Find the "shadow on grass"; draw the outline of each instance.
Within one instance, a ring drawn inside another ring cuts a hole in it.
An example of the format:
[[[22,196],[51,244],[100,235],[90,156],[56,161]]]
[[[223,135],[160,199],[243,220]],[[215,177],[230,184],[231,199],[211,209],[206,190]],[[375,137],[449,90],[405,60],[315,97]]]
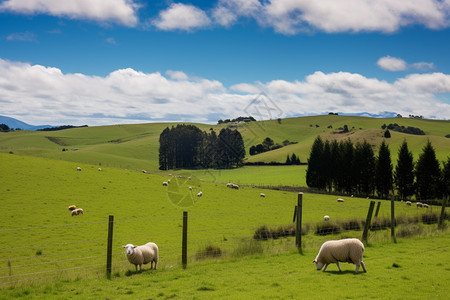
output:
[[[129,270],[125,272],[125,276],[131,276],[144,273],[151,272],[155,271],[156,270],[148,269],[145,269],[136,271]]]

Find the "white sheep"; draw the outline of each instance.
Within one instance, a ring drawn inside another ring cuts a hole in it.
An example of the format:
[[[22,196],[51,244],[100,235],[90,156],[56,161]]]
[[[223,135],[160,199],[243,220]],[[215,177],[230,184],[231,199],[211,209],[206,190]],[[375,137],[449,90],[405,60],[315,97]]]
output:
[[[429,205],[425,203],[422,203],[422,207],[427,208],[429,208]]]
[[[99,166],[98,171],[102,171],[102,170]]]
[[[340,198],[339,199],[338,197],[337,202],[344,202],[344,199]]]
[[[162,182],[163,187],[164,186],[168,186],[168,182]]]
[[[197,197],[201,197],[203,194],[201,190],[197,195]]]
[[[148,171],[144,169],[140,171],[145,174],[149,172]]]
[[[192,187],[190,186],[189,185],[189,190],[192,191]]]
[[[327,215],[324,216],[324,221],[329,221],[330,219],[331,218]]]
[[[82,171],[81,167],[77,167],[76,171],[77,170],[78,171]]]
[[[72,209],[71,216],[76,216],[84,213],[84,212],[82,208],[78,208],[73,210]]]
[[[126,249],[126,256],[129,262],[135,265],[137,272],[138,270],[138,265],[140,270],[142,270],[142,264],[146,264],[151,263],[151,268],[156,270],[159,258],[159,250],[157,245],[152,242],[147,243],[147,244],[139,246],[135,246],[131,243],[121,247]],[[153,265],[154,262],[154,267]]]
[[[239,185],[235,184],[232,184],[232,189],[239,189]]]
[[[423,204],[420,202],[416,202],[416,206],[419,207],[423,207]]]
[[[406,205],[411,206],[412,202],[411,204],[411,201],[406,201]]]
[[[330,263],[336,263],[340,272],[342,271],[338,262],[343,262],[352,263],[356,265],[355,273],[358,273],[359,267],[362,266],[365,273],[366,271],[365,265],[363,261],[364,247],[363,243],[359,240],[354,238],[349,239],[333,240],[323,243],[316,258],[312,262],[316,264],[316,270],[321,270],[323,266],[325,266],[323,270],[324,272]]]
[[[265,197],[265,194],[264,193],[260,193],[260,197]]]
[[[72,211],[76,209],[76,205],[71,205],[68,207],[69,211]]]
[[[167,183],[169,183],[170,185],[171,180],[169,179],[168,178]]]

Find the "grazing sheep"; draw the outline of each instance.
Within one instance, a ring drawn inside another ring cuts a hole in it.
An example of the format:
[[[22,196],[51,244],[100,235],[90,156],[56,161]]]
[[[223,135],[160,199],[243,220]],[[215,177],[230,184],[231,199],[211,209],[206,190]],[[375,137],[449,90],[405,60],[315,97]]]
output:
[[[339,199],[338,197],[337,202],[344,202],[344,199],[340,198]]]
[[[260,193],[260,197],[265,197],[265,194],[264,193]]]
[[[98,171],[102,171],[102,170],[99,166]]]
[[[317,256],[313,261],[316,265],[316,270],[321,270],[323,266],[325,266],[323,270],[324,272],[330,263],[336,263],[340,272],[342,271],[338,262],[343,262],[352,263],[356,265],[355,273],[357,273],[361,264],[365,273],[366,269],[363,261],[364,245],[360,240],[353,238],[349,239],[333,240],[323,243]]]
[[[137,272],[138,270],[138,265],[140,270],[142,270],[142,264],[146,264],[151,263],[151,268],[156,270],[159,258],[159,251],[158,246],[154,243],[150,242],[146,244],[139,246],[135,246],[131,243],[121,247],[126,249],[126,256],[129,262],[135,265]],[[154,267],[153,265],[154,262]]]
[[[429,208],[429,205],[424,203],[422,203],[422,207],[427,208]]]
[[[406,205],[411,206],[411,201],[406,201]]]
[[[225,185],[229,188],[232,188],[233,183],[228,183]]]
[[[76,205],[71,205],[68,207],[69,211],[72,211],[76,209]]]
[[[189,185],[189,190],[192,191],[192,187],[190,186]]]
[[[78,171],[82,171],[81,167],[77,167],[76,171],[77,170]]]
[[[197,197],[201,197],[203,194],[201,190],[197,195]]]
[[[168,182],[162,182],[163,187],[164,186],[168,186]]]
[[[416,206],[419,207],[423,207],[423,204],[420,202],[416,202]]]
[[[232,189],[239,189],[239,185],[235,184],[232,184]]]
[[[73,210],[72,209],[71,216],[76,216],[84,213],[82,208],[78,208]]]
[[[324,221],[329,221],[330,219],[331,218],[327,215],[324,216]]]
[[[170,179],[169,180],[168,178],[167,183],[171,184],[169,183],[171,182]]]
[[[190,176],[186,179],[191,180],[192,178]]]

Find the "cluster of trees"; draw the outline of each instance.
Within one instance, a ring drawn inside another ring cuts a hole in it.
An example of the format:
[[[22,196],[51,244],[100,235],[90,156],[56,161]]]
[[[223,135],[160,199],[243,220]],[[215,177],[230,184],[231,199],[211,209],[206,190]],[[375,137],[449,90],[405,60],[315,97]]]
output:
[[[278,149],[291,144],[295,144],[298,142],[291,142],[288,140],[283,141],[282,144],[276,143],[269,137],[266,137],[261,143],[256,145],[252,145],[249,150],[249,155],[254,155],[262,153],[269,151]]]
[[[159,169],[164,170],[179,168],[229,168],[242,166],[245,155],[245,149],[243,140],[239,131],[228,128],[222,129],[218,136],[212,129],[209,133],[202,131],[197,127],[193,125],[188,125],[180,124],[175,127],[164,129],[159,138],[160,145],[159,150]]]
[[[395,189],[401,199],[406,199],[414,195],[418,199],[422,200],[440,198],[450,194],[450,156],[444,164],[442,170],[436,156],[435,151],[430,142],[425,145],[417,162],[413,162],[413,156],[405,140],[399,149],[397,165],[394,169],[392,164],[388,145],[383,141],[379,147],[376,158],[370,144],[366,142],[353,144],[349,139],[341,142],[333,141],[324,141],[318,136],[312,144],[308,165],[306,180],[309,187],[342,193],[364,195],[376,195],[381,198],[387,198]]]
[[[395,124],[390,124],[388,125],[384,124],[380,127],[384,130],[384,129],[388,130],[389,129],[391,130],[409,134],[420,135],[425,135],[425,132],[419,128],[409,126],[407,127],[398,125],[397,123],[393,123]]]
[[[301,165],[300,157],[295,155],[295,153],[293,153],[290,157],[288,153],[287,156],[286,160],[285,165]]]
[[[222,120],[222,119],[218,121],[218,124],[223,124],[235,122],[247,122],[256,121],[256,119],[254,117],[250,116],[248,117],[240,117],[233,119],[228,119]]]
[[[88,125],[75,126],[73,125],[60,125],[62,126],[57,126],[44,128],[42,129],[38,129],[38,131],[57,131],[66,129],[77,128],[88,127]]]
[[[12,130],[9,126],[3,123],[1,124],[0,125],[0,132],[10,132],[8,131]]]

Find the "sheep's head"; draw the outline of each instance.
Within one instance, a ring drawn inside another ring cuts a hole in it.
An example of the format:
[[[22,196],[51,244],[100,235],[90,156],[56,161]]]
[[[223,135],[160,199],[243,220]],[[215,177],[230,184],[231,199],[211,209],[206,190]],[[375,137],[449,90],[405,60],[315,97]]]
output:
[[[316,260],[318,259],[314,259],[312,262],[316,264],[316,268],[319,272],[323,267],[324,265],[325,264]]]
[[[128,244],[124,246],[121,247],[126,249],[126,253],[127,255],[131,255],[134,254],[136,246],[135,246],[132,244]]]

